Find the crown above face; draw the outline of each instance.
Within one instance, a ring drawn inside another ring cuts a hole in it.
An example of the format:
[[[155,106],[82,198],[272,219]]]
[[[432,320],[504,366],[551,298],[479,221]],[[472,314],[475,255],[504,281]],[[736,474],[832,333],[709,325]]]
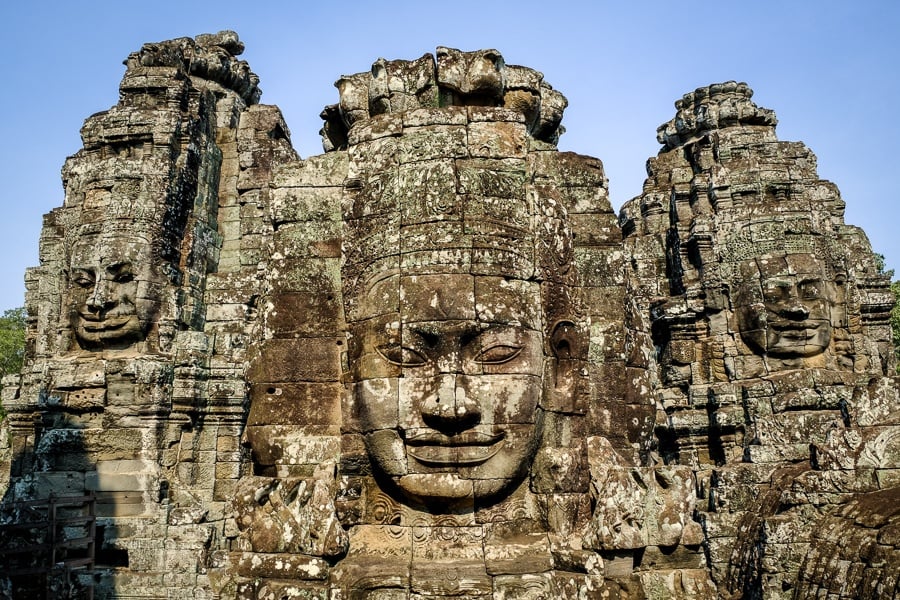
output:
[[[560,124],[567,102],[564,96],[543,80],[543,74],[530,68],[506,64],[501,54],[494,49],[465,52],[440,46],[434,55],[426,54],[416,60],[376,60],[370,71],[341,77],[335,84],[340,94],[340,102],[325,108],[321,115],[325,122],[322,132],[325,151],[338,150],[348,147],[348,131],[355,125],[380,115],[397,113],[420,108],[439,108],[455,106],[482,106],[508,109],[523,115],[529,135],[534,139],[555,145],[563,130]]]
[[[693,92],[688,93],[674,103],[677,110],[676,117],[657,128],[657,140],[669,150],[696,139],[711,131],[739,125],[759,126],[773,129],[778,124],[774,111],[757,106],[752,100],[753,90],[744,82],[729,81],[698,88]]]

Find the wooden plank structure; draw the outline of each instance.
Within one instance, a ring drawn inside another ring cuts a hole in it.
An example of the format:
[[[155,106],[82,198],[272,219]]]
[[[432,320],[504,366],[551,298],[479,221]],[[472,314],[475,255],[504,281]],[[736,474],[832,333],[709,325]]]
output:
[[[13,502],[3,508],[18,516],[14,522],[0,525],[0,570],[12,583],[13,593],[26,593],[51,600],[76,598],[93,599],[93,577],[82,577],[79,586],[74,586],[73,576],[76,571],[82,570],[91,573],[94,566],[96,525],[95,494],[89,493],[82,496],[51,496],[47,499]]]

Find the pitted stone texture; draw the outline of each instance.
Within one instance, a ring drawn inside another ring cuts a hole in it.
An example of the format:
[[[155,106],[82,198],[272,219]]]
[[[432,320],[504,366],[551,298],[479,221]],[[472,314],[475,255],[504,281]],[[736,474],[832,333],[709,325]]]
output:
[[[208,551],[220,549],[226,504],[246,466],[240,436],[244,426],[246,350],[254,326],[257,261],[242,272],[240,254],[261,230],[249,209],[242,216],[238,179],[244,191],[268,185],[270,157],[296,159],[277,109],[254,106],[239,135],[238,124],[258,97],[257,78],[235,57],[243,48],[235,33],[223,33],[150,44],[128,58],[117,105],[88,119],[82,129],[83,149],[67,160],[62,172],[66,202],[46,216],[40,246],[40,266],[29,271],[26,304],[30,316],[27,364],[20,379],[4,391],[3,404],[9,416],[11,482],[2,502],[15,520],[16,501],[93,493],[98,521],[98,587],[109,596],[155,597],[162,588],[185,598],[210,587]],[[127,575],[115,574],[127,564]]]
[[[97,593],[109,597],[274,598],[701,598],[883,593],[897,579],[890,505],[900,488],[900,415],[888,320],[892,297],[863,233],[843,222],[843,204],[834,185],[817,178],[814,155],[801,144],[777,141],[774,114],[753,104],[748,86],[732,82],[700,88],[676,103],[677,116],[658,130],[662,151],[650,161],[644,193],[613,215],[601,161],[555,150],[566,99],[531,68],[508,65],[496,49],[465,52],[443,47],[416,60],[376,60],[371,70],[338,80],[339,103],[324,109],[325,154],[300,160],[278,107],[259,105],[258,79],[238,57],[244,46],[233,32],[148,44],[127,59],[118,105],[85,121],[82,148],[64,167],[65,204],[45,217],[39,266],[27,272],[28,346],[23,374],[4,378],[2,400],[10,418],[0,430],[0,481],[6,491],[1,518],[8,522],[24,515],[14,500],[94,492],[98,527]]]
[[[235,93],[247,104],[253,104],[258,102],[261,92],[258,87],[259,77],[250,70],[248,63],[233,59],[243,53],[244,45],[234,31],[222,31],[216,34],[202,34],[193,39],[188,37],[157,43],[146,44],[137,52],[131,54],[125,61],[128,70],[134,72],[144,67],[158,68],[167,67],[217,84]]]
[[[746,83],[728,82],[697,88],[694,92],[685,94],[681,100],[676,101],[677,114],[673,119],[657,129],[657,140],[668,150],[691,142],[714,130],[738,126],[759,126],[763,128],[773,128],[778,123],[773,110],[758,107],[751,101],[754,92]]]
[[[813,598],[825,595],[835,598],[894,598],[897,593],[897,562],[900,555],[898,532],[898,490],[893,488],[857,496],[821,523],[813,532],[809,550],[800,567],[795,598]]]
[[[888,375],[894,370],[888,323],[887,275],[878,272],[876,258],[860,230],[843,223],[843,203],[835,186],[818,178],[814,155],[801,144],[777,140],[775,114],[752,103],[752,91],[743,83],[728,82],[700,88],[676,102],[677,116],[659,128],[660,155],[650,160],[643,194],[624,205],[620,217],[630,262],[628,285],[639,317],[629,322],[630,336],[644,346],[640,354],[656,399],[658,450],[664,461],[692,466],[697,475],[713,577],[722,590],[763,598],[793,597],[799,570],[820,520],[859,494],[894,487],[888,465],[894,455],[896,389]]]
[[[341,94],[339,103],[325,108],[321,116],[326,122],[321,130],[325,151],[342,150],[371,135],[367,122],[379,115],[398,114],[417,109],[444,108],[456,106],[504,107],[518,119],[524,120],[528,135],[534,139],[554,146],[564,130],[560,125],[567,102],[566,98],[543,80],[543,74],[530,68],[506,64],[498,50],[463,51],[439,46],[435,55],[427,54],[414,61],[377,59],[370,71],[341,77],[335,84]],[[370,124],[378,132],[394,131],[384,122]],[[497,121],[496,114],[488,113],[487,121]],[[366,133],[355,132],[355,128],[362,128]]]

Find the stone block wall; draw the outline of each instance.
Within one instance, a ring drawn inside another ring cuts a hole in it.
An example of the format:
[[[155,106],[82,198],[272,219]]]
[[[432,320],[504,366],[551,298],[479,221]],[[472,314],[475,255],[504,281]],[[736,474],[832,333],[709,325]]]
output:
[[[339,102],[323,110],[323,155],[300,159],[278,108],[260,104],[259,80],[239,58],[244,46],[232,31],[146,45],[128,57],[117,106],[89,118],[82,131],[84,146],[63,168],[65,203],[45,216],[38,266],[27,272],[28,349],[22,374],[4,378],[2,403],[9,416],[0,429],[0,526],[24,520],[22,500],[94,493],[98,527],[94,572],[72,577],[102,598],[721,598],[890,597],[897,578],[891,502],[897,499],[898,407],[889,321],[892,296],[863,232],[845,223],[839,190],[816,174],[815,156],[800,143],[778,141],[774,112],[754,105],[747,84],[731,82],[700,88],[676,102],[676,117],[658,129],[661,152],[649,161],[644,192],[613,215],[601,161],[556,150],[566,99],[531,68],[506,64],[499,51],[440,49],[415,60],[376,61],[370,70],[338,79]],[[0,577],[0,597],[35,593],[36,581]]]

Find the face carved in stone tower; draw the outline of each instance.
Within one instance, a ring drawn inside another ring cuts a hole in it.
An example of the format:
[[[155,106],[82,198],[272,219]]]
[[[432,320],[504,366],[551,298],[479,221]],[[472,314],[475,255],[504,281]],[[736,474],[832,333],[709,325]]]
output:
[[[70,284],[70,317],[77,342],[83,349],[121,349],[143,340],[158,311],[159,305],[159,291],[165,283],[153,267],[151,245],[147,239],[138,235],[115,234],[102,236],[90,236],[78,241],[73,249],[69,274]]]
[[[375,307],[387,298],[399,298],[400,312],[373,315],[359,321],[352,330],[351,359],[357,359],[353,397],[365,435],[368,454],[380,471],[391,477],[405,494],[421,501],[439,500],[451,502],[467,498],[485,498],[495,495],[526,474],[541,435],[544,356],[543,320],[539,283],[457,273],[384,277],[367,288],[366,297]]]
[[[525,123],[489,119],[495,108],[472,110],[415,114],[422,122],[397,137],[381,137],[357,143],[344,185],[342,201],[342,293],[348,334],[344,431],[362,435],[378,486],[402,500],[440,510],[495,503],[512,493],[527,476],[543,439],[544,421],[574,400],[583,331],[571,319],[577,305],[572,239],[567,212],[549,181],[537,187],[536,164],[528,160]],[[437,136],[434,145],[421,145],[424,133]],[[503,139],[502,149],[487,141]]]
[[[736,309],[741,335],[745,343],[758,353],[784,359],[812,357],[823,353],[829,346],[832,334],[833,309],[837,301],[837,284],[827,276],[825,266],[819,258],[810,254],[795,254],[760,258],[743,262],[740,267],[744,282],[737,296]]]

